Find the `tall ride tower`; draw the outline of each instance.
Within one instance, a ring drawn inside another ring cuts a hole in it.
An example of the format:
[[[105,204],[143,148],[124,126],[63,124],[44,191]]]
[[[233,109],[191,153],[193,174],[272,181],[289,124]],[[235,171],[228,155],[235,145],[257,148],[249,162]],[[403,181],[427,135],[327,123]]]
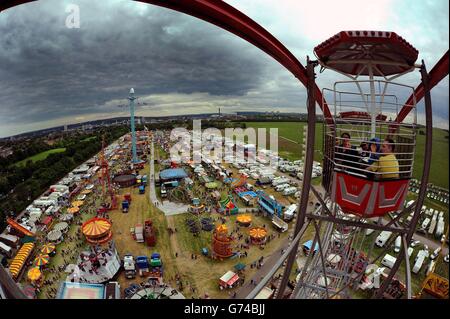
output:
[[[136,141],[135,122],[134,113],[135,105],[134,100],[135,102],[136,98],[134,95],[134,90],[132,87],[130,90],[129,98],[128,96],[129,101],[131,118],[131,123],[132,143],[132,163],[136,163],[138,162],[137,158],[136,147]]]

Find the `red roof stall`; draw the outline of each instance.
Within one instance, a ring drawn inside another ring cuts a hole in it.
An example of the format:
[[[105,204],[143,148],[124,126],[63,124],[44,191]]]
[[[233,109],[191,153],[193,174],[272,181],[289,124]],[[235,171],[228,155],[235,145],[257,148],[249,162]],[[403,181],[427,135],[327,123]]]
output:
[[[224,288],[233,288],[234,284],[239,280],[239,278],[238,274],[237,274],[232,271],[229,271],[223,275],[219,280],[219,285]]]
[[[47,226],[52,222],[52,218],[51,216],[47,216],[42,222],[42,224]]]

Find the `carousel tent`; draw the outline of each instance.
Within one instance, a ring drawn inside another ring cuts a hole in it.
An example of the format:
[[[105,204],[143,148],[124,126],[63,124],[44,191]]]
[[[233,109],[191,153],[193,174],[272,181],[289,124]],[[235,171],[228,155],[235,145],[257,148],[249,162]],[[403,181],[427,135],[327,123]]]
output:
[[[88,242],[93,243],[103,243],[111,239],[112,235],[111,230],[112,226],[111,222],[104,218],[95,217],[83,223],[82,227],[82,231],[86,238]]]
[[[30,281],[35,281],[39,280],[42,276],[42,274],[39,268],[37,267],[33,267],[28,271],[27,276]]]
[[[61,222],[57,224],[53,227],[53,230],[58,230],[62,232],[63,233],[65,233],[68,229],[69,225],[65,222]]]
[[[58,230],[51,230],[47,235],[47,239],[52,242],[59,242],[62,238],[62,232]]]
[[[238,223],[247,225],[251,223],[252,219],[251,215],[247,215],[245,214],[243,215],[238,215],[236,219]]]
[[[111,229],[111,224],[108,220],[101,218],[94,218],[85,223],[82,228],[83,234],[90,237],[101,237]]]
[[[256,227],[251,229],[250,229],[249,233],[252,240],[262,240],[266,238],[267,232],[264,228],[260,227]]]

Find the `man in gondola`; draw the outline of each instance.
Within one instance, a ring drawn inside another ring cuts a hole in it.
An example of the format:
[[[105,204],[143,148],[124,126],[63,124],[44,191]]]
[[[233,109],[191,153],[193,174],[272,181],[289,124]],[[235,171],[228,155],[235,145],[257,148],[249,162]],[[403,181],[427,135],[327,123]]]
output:
[[[376,172],[381,173],[380,178],[385,179],[395,178],[399,178],[399,164],[394,153],[395,147],[395,143],[391,138],[386,138],[381,146],[382,157],[380,156],[379,160],[370,166],[368,170]]]

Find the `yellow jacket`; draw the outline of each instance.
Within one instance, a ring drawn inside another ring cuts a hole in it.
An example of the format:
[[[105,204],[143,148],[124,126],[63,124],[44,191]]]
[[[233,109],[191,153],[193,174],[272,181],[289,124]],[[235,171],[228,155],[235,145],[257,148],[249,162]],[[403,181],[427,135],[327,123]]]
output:
[[[386,178],[399,178],[399,163],[394,154],[390,154],[386,155],[380,156],[379,160],[373,164],[368,168],[371,171],[379,172],[384,174],[381,174],[381,178],[385,179]]]

